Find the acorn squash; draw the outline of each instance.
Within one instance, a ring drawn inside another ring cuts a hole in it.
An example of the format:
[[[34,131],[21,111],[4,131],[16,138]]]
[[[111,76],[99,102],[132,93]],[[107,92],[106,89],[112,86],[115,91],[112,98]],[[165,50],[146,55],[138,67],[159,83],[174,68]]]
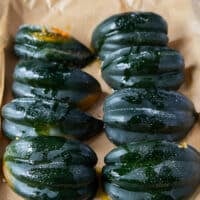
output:
[[[105,158],[105,165],[103,169],[103,173],[104,189],[113,200],[154,200],[180,200],[187,199],[195,190],[200,183],[200,175],[199,171],[200,167],[200,153],[190,146],[177,144],[172,142],[162,141],[143,141],[139,142],[135,142],[113,149]]]
[[[63,139],[65,138],[40,136],[38,137],[28,138],[14,141],[9,145],[7,146],[3,161],[3,169],[6,180],[11,188],[17,193],[23,197],[30,200],[84,200],[93,198],[97,189],[97,182],[96,173],[94,167],[97,161],[97,157],[94,151],[86,145],[76,141]]]
[[[62,103],[57,101],[49,100],[45,100],[34,98],[19,98],[13,100],[9,103],[4,106],[2,110],[2,116],[4,117],[3,126],[3,131],[6,136],[11,139],[22,138],[33,136],[44,135],[52,136],[71,137],[79,139],[86,139],[102,131],[103,126],[103,122],[79,110],[69,103]]]
[[[144,89],[129,88],[120,90],[107,97],[104,104],[104,115],[103,120],[105,124],[105,131],[108,137],[113,143],[117,145],[127,143],[132,141],[136,141],[158,139],[163,139],[173,141],[179,140],[185,137],[196,121],[198,116],[195,110],[193,103],[186,97],[178,92],[161,90],[157,89],[148,90]]]
[[[103,59],[112,52],[116,50],[120,49],[124,47],[138,45],[164,46],[168,43],[167,30],[167,24],[165,20],[160,16],[154,13],[150,12],[128,12],[126,13],[122,13],[114,15],[106,19],[97,26],[93,32],[92,39],[92,46],[98,55]]]
[[[106,57],[103,63],[102,68],[102,76],[108,85],[114,89],[119,89],[127,87],[139,87],[148,88],[153,87],[167,89],[172,89],[177,90],[184,80],[184,62],[183,58],[180,53],[174,50],[167,47],[140,46],[134,46],[132,47],[128,47],[115,51]]]
[[[70,101],[74,103],[81,108],[87,108],[93,104],[97,100],[101,93],[101,89],[100,85],[97,80],[90,75],[78,69],[65,67],[65,65],[61,64],[46,62],[38,60],[22,60],[17,64],[14,72],[14,76],[13,91],[16,97],[34,97],[58,100],[64,102]]]
[[[82,67],[86,65],[93,60],[94,56],[87,47],[82,44],[77,40],[65,32],[56,28],[48,29],[44,26],[30,25],[24,25],[20,26],[15,38],[15,45],[14,47],[16,55],[17,55],[23,58],[30,58],[41,59],[47,61],[51,61],[55,62],[64,63],[69,67]]]

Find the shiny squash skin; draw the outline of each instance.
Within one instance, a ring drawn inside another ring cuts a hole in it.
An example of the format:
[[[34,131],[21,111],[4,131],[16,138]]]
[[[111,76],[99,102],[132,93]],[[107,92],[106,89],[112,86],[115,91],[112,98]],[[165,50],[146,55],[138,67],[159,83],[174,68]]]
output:
[[[114,51],[122,48],[126,46],[143,45],[160,46],[164,46],[168,43],[167,30],[167,24],[165,20],[160,16],[154,13],[150,12],[129,12],[125,13],[122,13],[114,15],[106,19],[97,26],[93,32],[92,39],[92,46],[101,59],[104,59],[110,53]]]
[[[96,192],[98,183],[97,184],[96,173],[94,167],[97,162],[97,157],[94,151],[86,145],[79,142],[58,137],[52,137],[41,136],[37,137],[29,138],[13,141],[11,144],[7,146],[3,161],[3,169],[5,177],[10,187],[17,193],[23,197],[30,200],[91,200],[94,196]]]
[[[156,139],[162,139],[166,140],[175,141],[180,140],[185,137],[196,121],[198,117],[193,104],[188,98],[178,92],[155,89],[150,90],[142,89],[127,88],[117,91],[108,97],[107,97],[104,103],[104,115],[103,120],[105,124],[105,131],[108,138],[116,145],[123,144],[133,141],[149,140]]]
[[[102,77],[110,87],[116,90],[123,88],[129,87],[142,88],[150,88],[154,87],[159,88],[177,90],[184,81],[184,60],[180,53],[168,47],[139,46],[134,46],[132,47],[128,47],[115,51],[106,57],[102,65]]]
[[[69,67],[76,67],[80,68],[86,65],[94,59],[93,55],[89,49],[67,33],[60,30],[58,32],[56,28],[48,29],[46,27],[33,25],[24,25],[20,26],[15,38],[15,45],[14,47],[16,55],[22,58],[28,58],[41,59],[47,61],[51,61],[61,63],[65,63]]]
[[[83,108],[87,108],[94,104],[99,97],[101,93],[101,89],[100,85],[97,80],[87,73],[80,70],[81,69],[67,68],[65,65],[61,64],[46,62],[39,60],[34,60],[21,60],[16,66],[13,77],[14,77],[13,92],[16,97],[34,97],[59,100],[59,101],[66,102],[70,101],[74,103],[79,107]]]
[[[3,131],[6,136],[11,139],[30,137],[42,135],[53,136],[70,137],[82,140],[87,139],[93,136],[102,131],[103,127],[103,122],[79,110],[69,103],[63,103],[56,101],[50,100],[46,100],[34,98],[18,98],[13,100],[9,103],[5,105],[2,110],[2,115],[4,119],[3,124]]]
[[[147,141],[135,142],[120,146],[111,151],[105,158],[105,165],[102,172],[104,189],[111,198],[113,200],[154,200],[180,200],[187,199],[196,189],[200,182],[200,175],[199,171],[200,167],[200,153],[191,146],[183,145],[179,145],[173,142],[165,141],[160,141]]]

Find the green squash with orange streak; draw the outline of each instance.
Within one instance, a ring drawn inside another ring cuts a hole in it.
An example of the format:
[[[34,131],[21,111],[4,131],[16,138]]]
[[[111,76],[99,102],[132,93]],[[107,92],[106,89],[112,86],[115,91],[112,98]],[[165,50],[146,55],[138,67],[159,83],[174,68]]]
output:
[[[101,88],[99,82],[93,77],[87,73],[80,70],[81,69],[69,68],[65,66],[67,65],[37,60],[30,59],[28,60],[22,60],[16,65],[13,77],[14,77],[13,92],[16,97],[34,97],[53,100],[57,100],[63,102],[71,102],[80,108],[86,109],[91,106],[96,102],[99,97],[101,93]]]
[[[78,139],[83,140],[87,139],[101,132],[103,128],[103,122],[83,112],[78,109],[73,105],[69,103],[64,103],[57,101],[51,100],[47,100],[35,98],[18,98],[13,100],[2,108],[3,124],[3,129],[4,135],[11,139],[31,137],[43,135],[50,136],[57,136],[69,138],[74,138]]]
[[[22,25],[17,32],[15,38],[15,45],[14,47],[16,55],[20,56],[22,58],[28,58],[41,59],[47,61],[51,61],[61,63],[65,63],[69,67],[76,67],[80,68],[86,65],[94,59],[93,55],[89,49],[77,40],[64,31],[54,28],[49,29],[43,26],[35,25]]]

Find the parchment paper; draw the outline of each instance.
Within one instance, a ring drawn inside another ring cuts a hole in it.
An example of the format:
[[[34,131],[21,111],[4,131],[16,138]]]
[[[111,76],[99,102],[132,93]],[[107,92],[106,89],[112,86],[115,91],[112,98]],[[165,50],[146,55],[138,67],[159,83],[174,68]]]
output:
[[[12,75],[13,69],[18,59],[14,56],[13,49],[13,38],[19,25],[26,23],[55,26],[68,31],[75,37],[89,47],[90,45],[91,35],[93,30],[97,24],[107,17],[116,13],[128,11],[152,11],[161,15],[167,20],[169,27],[170,46],[180,51],[183,55],[185,59],[186,69],[185,68],[186,78],[185,82],[179,90],[189,97],[193,101],[198,112],[200,112],[200,54],[199,50],[200,46],[200,0],[1,0],[0,3],[0,105],[4,104],[12,99],[11,87],[12,81]],[[94,116],[102,118],[102,104],[103,100],[111,91],[109,87],[105,84],[100,75],[100,61],[95,61],[84,69],[97,78],[100,82],[103,90],[103,94],[99,100],[90,111]],[[104,155],[114,147],[103,133],[87,142],[96,152],[99,158],[98,168],[102,168]],[[18,200],[22,199],[9,189],[3,178],[2,172],[0,172],[0,200]],[[200,126],[198,122],[188,135],[185,141],[200,150]],[[1,133],[0,140],[0,161],[8,141]],[[95,199],[107,199],[100,192]],[[196,200],[200,200],[200,194],[197,196],[198,191],[191,199]],[[5,79],[5,88],[4,86]]]

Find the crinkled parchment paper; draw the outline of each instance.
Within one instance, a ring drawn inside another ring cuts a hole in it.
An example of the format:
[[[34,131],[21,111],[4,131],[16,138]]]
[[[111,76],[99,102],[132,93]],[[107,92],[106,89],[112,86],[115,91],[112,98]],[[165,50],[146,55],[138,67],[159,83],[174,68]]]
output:
[[[184,55],[186,66],[185,72],[186,78],[185,82],[179,90],[186,95],[193,101],[198,112],[200,112],[200,25],[200,0],[1,0],[0,3],[0,105],[4,104],[12,99],[11,87],[12,81],[12,75],[13,69],[18,59],[14,56],[13,49],[13,39],[19,25],[27,23],[55,26],[71,32],[72,35],[89,47],[90,45],[91,35],[93,30],[97,24],[107,17],[116,13],[128,11],[152,11],[161,15],[167,20],[169,27],[170,46],[180,51]],[[94,76],[100,81],[103,91],[102,97],[90,111],[94,116],[102,118],[102,104],[103,100],[111,91],[101,78],[100,73],[100,61],[95,61],[84,69]],[[98,168],[102,168],[104,155],[113,148],[113,145],[108,141],[103,133],[87,142],[96,152],[99,158]],[[12,192],[8,187],[3,178],[2,172],[0,172],[0,200],[18,200],[22,199]],[[185,140],[188,143],[200,150],[200,126],[198,122],[194,127]],[[1,134],[0,139],[0,160],[7,144],[8,140]],[[195,194],[191,199],[196,200],[200,200],[200,195]],[[105,199],[105,197],[99,196],[94,199]]]

